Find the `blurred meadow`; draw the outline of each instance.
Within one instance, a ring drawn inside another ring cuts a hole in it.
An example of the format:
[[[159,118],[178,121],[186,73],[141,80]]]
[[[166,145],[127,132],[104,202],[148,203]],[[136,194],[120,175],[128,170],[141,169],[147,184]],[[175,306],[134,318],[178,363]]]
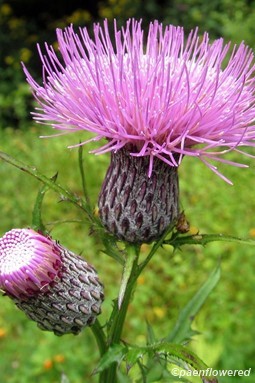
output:
[[[116,17],[122,22],[128,17],[143,17],[145,23],[152,19],[157,18],[165,23],[182,24],[187,30],[198,25],[202,31],[207,30],[213,38],[223,35],[228,40],[239,43],[242,39],[253,48],[255,47],[255,1],[236,1],[226,0],[205,2],[196,0],[150,1],[111,0],[98,2],[75,1],[62,7],[60,1],[51,2],[17,1],[0,2],[0,49],[1,53],[0,72],[0,149],[26,163],[36,167],[49,178],[58,173],[58,182],[78,195],[82,195],[82,186],[78,166],[78,148],[68,149],[68,145],[76,144],[89,138],[86,133],[78,133],[52,138],[38,138],[55,133],[49,127],[35,124],[30,115],[33,101],[20,66],[21,59],[39,78],[41,70],[37,62],[36,42],[46,40],[55,44],[54,29],[73,23],[77,25],[92,25],[93,21]],[[215,242],[204,247],[186,246],[174,252],[170,246],[153,258],[148,268],[139,278],[136,293],[129,311],[124,337],[130,343],[145,344],[146,321],[152,324],[158,337],[170,330],[176,321],[179,311],[195,293],[210,273],[220,262],[222,271],[220,281],[194,321],[193,328],[200,333],[193,338],[190,346],[209,366],[218,369],[252,369],[251,377],[224,377],[219,380],[223,383],[253,383],[255,379],[255,247],[223,242]],[[91,375],[98,359],[93,336],[90,329],[85,329],[79,336],[67,335],[60,338],[40,330],[19,311],[8,298],[0,296],[0,383],[55,383],[67,381],[71,383],[96,382],[98,378]],[[243,169],[220,164],[219,169],[233,182],[233,186],[227,184],[196,159],[185,158],[179,170],[182,207],[191,225],[191,233],[221,233],[255,240],[255,200],[254,189],[255,161],[248,157],[243,160],[250,167]],[[121,268],[109,257],[102,252],[103,246],[91,235],[89,226],[81,212],[67,202],[61,201],[53,191],[48,191],[44,200],[43,219],[52,236],[69,249],[85,256],[86,260],[95,266],[105,286],[105,300],[100,320],[103,324],[110,314],[112,302],[118,294],[118,282],[121,277]],[[27,227],[31,225],[33,207],[40,185],[35,179],[6,163],[0,161],[0,236],[12,228]],[[91,200],[96,208],[98,194],[109,160],[109,156],[88,154],[97,144],[89,144],[84,147],[84,168]],[[232,154],[227,158],[238,161],[240,155]],[[37,16],[33,14],[35,2],[38,6]]]

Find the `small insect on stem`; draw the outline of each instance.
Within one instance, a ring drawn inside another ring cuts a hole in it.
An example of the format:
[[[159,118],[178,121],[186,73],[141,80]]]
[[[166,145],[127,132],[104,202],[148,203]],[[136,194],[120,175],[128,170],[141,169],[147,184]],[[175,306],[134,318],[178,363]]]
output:
[[[180,233],[184,234],[190,231],[190,225],[186,218],[184,211],[182,211],[179,215],[177,219],[176,228],[176,230]]]

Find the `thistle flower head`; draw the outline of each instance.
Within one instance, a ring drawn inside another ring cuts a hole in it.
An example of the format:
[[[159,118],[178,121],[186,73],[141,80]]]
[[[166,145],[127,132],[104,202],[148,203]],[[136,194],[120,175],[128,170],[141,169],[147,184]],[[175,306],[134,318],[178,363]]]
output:
[[[225,44],[222,38],[210,43],[207,32],[200,37],[197,29],[189,33],[186,41],[183,28],[170,25],[165,27],[156,21],[151,23],[146,38],[140,21],[128,20],[125,27],[119,29],[114,22],[114,35],[112,40],[106,20],[103,26],[94,25],[94,36],[90,37],[87,28],[80,28],[79,33],[75,33],[72,26],[63,30],[57,29],[57,35],[62,59],[59,59],[51,46],[45,45],[46,55],[39,50],[43,66],[43,85],[39,85],[24,67],[29,82],[40,105],[33,117],[39,122],[52,124],[55,129],[72,132],[84,130],[94,133],[94,140],[107,139],[107,143],[94,152],[116,151],[126,146],[132,156],[149,157],[148,174],[152,175],[153,161],[156,157],[173,167],[177,167],[185,156],[197,156],[217,174],[217,168],[211,164],[210,159],[243,166],[226,160],[222,156],[228,152],[242,146],[254,146],[255,135],[254,118],[254,95],[255,69],[252,51],[242,43],[230,50],[230,44]]]
[[[102,285],[98,279],[95,269],[82,258],[66,249],[48,236],[47,237],[31,229],[13,229],[0,238],[0,287],[30,319],[35,320],[41,329],[52,331],[59,336],[68,333],[78,334],[85,325],[93,324],[97,316],[101,311],[101,305],[104,297]]]
[[[34,296],[41,291],[46,291],[50,284],[57,278],[61,270],[61,255],[60,250],[54,242],[48,238],[38,233],[31,229],[13,229],[5,234],[0,240],[0,288],[5,291],[10,295],[17,298],[25,298]]]

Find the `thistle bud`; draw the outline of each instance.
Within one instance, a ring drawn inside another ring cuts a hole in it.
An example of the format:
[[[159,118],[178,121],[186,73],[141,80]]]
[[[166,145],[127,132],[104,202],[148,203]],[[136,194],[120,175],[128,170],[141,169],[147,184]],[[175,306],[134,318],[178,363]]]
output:
[[[104,297],[102,285],[94,268],[81,257],[64,248],[50,237],[41,234],[31,229],[13,229],[0,238],[0,287],[29,318],[37,322],[39,329],[52,331],[57,335],[62,335],[68,333],[78,334],[82,328],[93,324],[97,316],[101,311],[101,307]]]

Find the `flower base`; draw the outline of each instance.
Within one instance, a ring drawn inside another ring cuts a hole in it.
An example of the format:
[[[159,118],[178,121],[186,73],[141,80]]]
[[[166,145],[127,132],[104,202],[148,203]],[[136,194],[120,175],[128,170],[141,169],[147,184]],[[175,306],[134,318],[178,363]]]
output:
[[[156,157],[154,160],[151,177],[148,177],[149,157],[139,157],[131,156],[125,147],[120,150],[111,154],[111,162],[105,177],[98,200],[100,218],[107,230],[122,240],[133,243],[148,243],[160,237],[167,228],[177,217],[179,213],[179,202],[178,172],[177,167],[171,167]]]

